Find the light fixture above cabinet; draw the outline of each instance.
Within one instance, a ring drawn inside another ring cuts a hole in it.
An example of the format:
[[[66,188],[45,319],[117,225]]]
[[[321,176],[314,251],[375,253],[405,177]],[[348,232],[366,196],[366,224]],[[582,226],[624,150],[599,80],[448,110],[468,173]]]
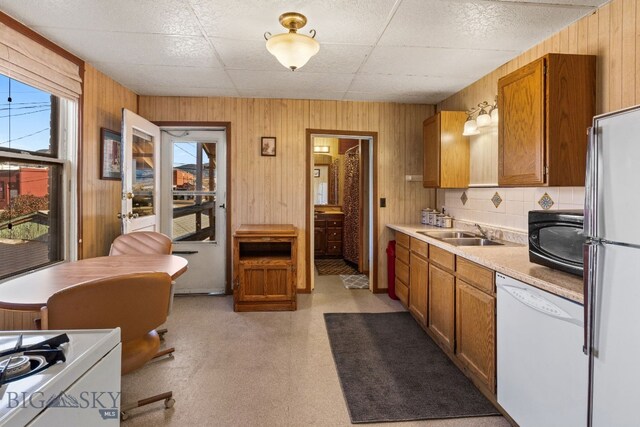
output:
[[[265,32],[264,36],[267,41],[266,46],[267,50],[284,66],[294,71],[305,65],[311,57],[318,53],[320,45],[315,39],[316,33],[315,29],[310,31],[311,36],[300,34],[297,31],[306,25],[308,19],[303,15],[296,12],[287,12],[279,16],[279,21],[282,26],[289,30],[287,33],[283,33],[272,36],[270,32]]]
[[[494,104],[490,105],[486,100],[476,105],[478,106],[467,111],[467,119],[464,125],[463,132],[463,136],[471,136],[480,134],[480,129],[497,125],[498,121],[497,96],[496,96]],[[476,118],[473,117],[477,114]]]

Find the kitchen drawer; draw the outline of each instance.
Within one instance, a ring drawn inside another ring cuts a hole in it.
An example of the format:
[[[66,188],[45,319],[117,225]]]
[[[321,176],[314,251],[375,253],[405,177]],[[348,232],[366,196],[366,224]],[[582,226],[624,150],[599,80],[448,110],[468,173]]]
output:
[[[340,220],[333,220],[329,219],[331,220],[327,220],[327,227],[342,227],[342,221]]]
[[[341,241],[337,242],[333,241],[327,241],[327,255],[342,255],[342,243]]]
[[[330,241],[342,241],[342,228],[327,228],[327,240]]]
[[[410,259],[409,250],[403,246],[397,245],[396,248],[396,260],[402,261],[403,262],[408,265],[410,264]]]
[[[397,231],[395,236],[397,244],[397,245],[401,245],[408,249],[409,249],[410,245],[410,238],[408,235],[398,232]]]
[[[395,280],[395,291],[396,295],[405,307],[408,307],[409,295],[409,287],[397,278]]]
[[[495,294],[495,275],[493,270],[483,267],[464,258],[458,256],[456,266],[456,274],[458,278],[462,279],[469,284],[481,290],[490,294]]]
[[[441,267],[450,271],[454,271],[455,267],[455,255],[447,251],[435,246],[430,245],[429,252],[429,258],[430,262],[437,264]]]
[[[318,219],[314,220],[314,227],[317,228],[325,228],[326,224],[326,221],[324,220],[316,220]],[[316,216],[317,218],[317,215]]]
[[[428,255],[428,244],[425,242],[421,240],[415,238],[411,238],[410,248],[412,252],[427,259]]]
[[[410,284],[409,283],[410,274],[409,265],[401,261],[397,260],[396,259],[395,271],[396,277],[406,284]]]

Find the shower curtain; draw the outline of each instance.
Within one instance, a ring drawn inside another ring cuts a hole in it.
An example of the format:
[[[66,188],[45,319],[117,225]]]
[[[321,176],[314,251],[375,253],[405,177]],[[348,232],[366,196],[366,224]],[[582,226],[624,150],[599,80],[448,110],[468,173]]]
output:
[[[358,265],[359,261],[360,239],[359,206],[360,194],[360,148],[357,147],[350,150],[345,153],[344,188],[344,200],[343,204],[344,222],[343,255],[344,259]]]

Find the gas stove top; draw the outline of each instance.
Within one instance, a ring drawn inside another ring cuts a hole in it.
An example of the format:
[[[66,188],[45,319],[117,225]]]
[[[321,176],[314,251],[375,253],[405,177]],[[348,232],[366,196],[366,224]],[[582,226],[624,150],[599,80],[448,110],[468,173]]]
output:
[[[117,346],[120,341],[120,329],[108,330],[44,331],[20,331],[0,332],[0,426],[9,425],[25,425],[37,416],[55,399],[59,396]]]
[[[69,343],[69,339],[67,334],[63,333],[30,345],[23,345],[24,334],[19,334],[15,339],[15,344],[7,349],[0,351],[0,386],[11,382],[18,381],[27,377],[41,372],[57,363],[64,363],[66,359],[62,345]]]

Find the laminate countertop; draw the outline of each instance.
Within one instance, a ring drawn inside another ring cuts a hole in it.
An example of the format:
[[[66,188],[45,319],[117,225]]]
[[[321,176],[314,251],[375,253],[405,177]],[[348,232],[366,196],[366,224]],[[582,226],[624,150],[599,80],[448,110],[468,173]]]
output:
[[[512,244],[508,246],[455,246],[425,235],[416,232],[421,231],[460,231],[456,229],[446,229],[425,225],[404,225],[388,224],[387,227],[446,250],[481,265],[503,274],[559,296],[583,304],[583,282],[581,277],[576,276],[529,262],[528,246]]]

